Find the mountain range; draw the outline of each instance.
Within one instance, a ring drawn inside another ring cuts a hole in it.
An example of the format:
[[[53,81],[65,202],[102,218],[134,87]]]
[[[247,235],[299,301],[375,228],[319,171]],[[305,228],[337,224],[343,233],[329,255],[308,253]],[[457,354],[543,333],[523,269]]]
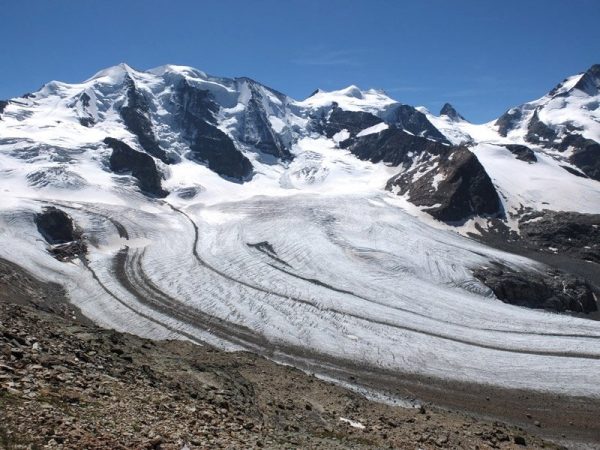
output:
[[[382,91],[352,86],[336,91],[317,90],[305,100],[294,99],[249,78],[220,78],[190,67],[168,65],[141,72],[122,64],[103,70],[81,83],[48,82],[38,91],[0,103],[0,257],[24,268],[41,280],[63,284],[71,302],[97,324],[155,339],[174,338],[215,345],[229,350],[246,349],[339,381],[352,374],[353,384],[372,391],[386,391],[389,376],[400,374],[515,389],[532,389],[569,396],[600,397],[600,324],[597,320],[600,291],[600,64],[564,80],[542,98],[516,106],[487,124],[472,124],[448,103],[437,114],[396,101]]]

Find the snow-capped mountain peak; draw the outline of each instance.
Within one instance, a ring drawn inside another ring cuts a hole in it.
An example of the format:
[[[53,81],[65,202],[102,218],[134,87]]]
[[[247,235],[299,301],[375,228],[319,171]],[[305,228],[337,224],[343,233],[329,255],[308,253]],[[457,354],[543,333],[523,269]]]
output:
[[[73,185],[70,179],[84,180],[89,177],[91,164],[100,171],[95,179],[110,177],[109,153],[119,153],[120,163],[112,168],[118,173],[130,171],[139,187],[163,195],[193,188],[199,192],[199,181],[190,182],[190,173],[222,177],[215,185],[222,192],[229,191],[231,182],[271,186],[269,192],[279,189],[324,189],[334,179],[354,184],[352,189],[360,189],[359,178],[381,189],[389,185],[388,180],[406,169],[416,179],[423,170],[441,171],[438,161],[444,161],[446,173],[453,173],[450,145],[468,145],[476,153],[482,150],[480,144],[531,146],[529,150],[513,150],[532,164],[530,154],[553,152],[552,177],[564,178],[581,192],[596,193],[591,180],[580,180],[578,176],[597,177],[596,138],[598,131],[598,98],[592,94],[598,78],[598,66],[566,80],[546,96],[512,109],[494,123],[479,125],[468,123],[451,104],[445,104],[439,115],[398,102],[379,89],[362,90],[354,85],[335,91],[318,90],[305,100],[298,101],[247,77],[231,78],[214,77],[189,66],[167,65],[144,71],[134,69],[125,63],[101,71],[82,83],[49,82],[36,93],[0,104],[0,123],[1,141],[9,153],[15,154],[14,142],[33,149],[43,146],[54,146],[69,155],[68,163],[58,162],[52,154],[38,157],[46,164],[41,170],[50,173],[61,171],[59,185]],[[462,154],[463,163],[494,173],[497,158],[486,158],[490,153],[479,153],[484,169]],[[124,164],[127,158],[149,166],[149,179],[141,168]],[[441,178],[431,173],[432,185],[423,187],[435,194]],[[539,195],[520,200],[521,204],[540,205]],[[514,194],[509,186],[497,187],[505,197]],[[25,177],[31,176],[30,165],[20,166]],[[596,201],[590,201],[585,211],[595,211]],[[373,182],[367,180],[366,173],[378,173]],[[522,160],[511,161],[521,170]],[[402,182],[405,189],[411,182],[404,177]],[[562,201],[555,208],[570,207]]]
[[[464,117],[460,115],[454,107],[449,103],[445,103],[441,109],[440,112],[440,116],[446,116],[450,119],[454,121],[465,121]]]
[[[84,82],[84,84],[98,80],[102,82],[110,82],[117,83],[122,82],[123,78],[127,75],[137,73],[137,71],[125,63],[120,63],[120,64],[106,68],[97,72],[91,77]]]
[[[597,96],[600,90],[600,64],[596,64],[591,66],[587,71],[583,73],[575,85],[574,88],[586,93],[591,96]]]
[[[343,89],[331,91],[327,91],[319,89],[303,101],[295,102],[299,107],[307,109],[323,108],[327,108],[335,104],[342,109],[348,111],[357,111],[368,112],[377,115],[381,114],[392,106],[400,104],[399,102],[391,98],[382,91],[374,89],[362,90],[355,85],[351,85]]]

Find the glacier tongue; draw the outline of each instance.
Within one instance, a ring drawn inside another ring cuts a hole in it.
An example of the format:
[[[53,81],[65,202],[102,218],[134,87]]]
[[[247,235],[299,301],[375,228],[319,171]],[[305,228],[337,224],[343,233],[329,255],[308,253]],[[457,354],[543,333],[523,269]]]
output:
[[[239,202],[222,202],[209,207],[198,203],[181,209],[163,203],[131,198],[127,206],[73,202],[25,202],[0,213],[3,245],[0,256],[17,262],[45,279],[65,282],[74,303],[97,322],[155,338],[179,338],[210,342],[223,347],[248,349],[308,366],[317,372],[324,357],[330,366],[353,364],[373,370],[396,371],[451,379],[588,396],[600,397],[600,323],[511,306],[497,301],[473,276],[470,269],[500,261],[522,270],[541,270],[541,266],[526,259],[496,251],[447,231],[434,229],[398,209],[390,207],[391,194],[314,196],[303,194],[284,197],[255,197]],[[95,238],[87,263],[65,264],[54,260],[45,252],[28,217],[38,205],[48,203],[64,209]]]

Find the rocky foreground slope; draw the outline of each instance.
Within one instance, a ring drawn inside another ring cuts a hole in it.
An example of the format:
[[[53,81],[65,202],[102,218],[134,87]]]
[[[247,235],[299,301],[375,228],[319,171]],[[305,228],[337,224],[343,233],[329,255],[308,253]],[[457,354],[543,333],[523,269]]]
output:
[[[370,401],[359,395],[289,367],[278,365],[246,352],[226,353],[213,348],[179,341],[152,341],[91,325],[66,303],[61,289],[55,285],[41,283],[10,263],[0,260],[0,448],[138,449],[271,448],[333,449],[430,448],[559,448],[516,427],[423,405],[410,407],[391,406]],[[527,415],[524,419],[543,428],[543,417]]]

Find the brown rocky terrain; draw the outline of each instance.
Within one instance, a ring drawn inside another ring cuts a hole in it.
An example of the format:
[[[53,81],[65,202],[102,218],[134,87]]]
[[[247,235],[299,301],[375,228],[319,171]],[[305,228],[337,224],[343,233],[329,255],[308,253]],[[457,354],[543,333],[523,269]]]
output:
[[[427,405],[413,408],[394,406],[371,401],[357,394],[287,366],[283,366],[247,352],[227,353],[212,348],[179,341],[153,341],[97,327],[87,321],[65,301],[64,293],[59,286],[41,283],[12,264],[0,261],[0,448],[131,449],[248,449],[252,448],[357,449],[407,448],[416,449],[560,448],[517,427]]]

